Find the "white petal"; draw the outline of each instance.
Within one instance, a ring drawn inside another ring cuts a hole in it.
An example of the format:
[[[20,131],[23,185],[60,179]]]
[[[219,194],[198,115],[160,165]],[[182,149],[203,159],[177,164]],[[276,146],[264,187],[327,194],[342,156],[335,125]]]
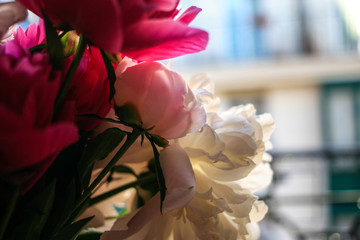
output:
[[[168,147],[161,151],[160,156],[160,161],[164,176],[167,188],[166,197],[164,201],[163,210],[166,211],[170,211],[184,207],[193,197],[195,193],[195,178],[193,170],[191,165],[190,160],[186,153],[179,145],[175,143],[172,146]]]
[[[275,128],[275,124],[273,119],[271,115],[269,114],[264,114],[257,116],[256,120],[259,122],[262,127],[263,131],[263,141],[266,142],[270,140],[270,137],[273,132]]]
[[[214,167],[214,165],[206,162],[199,162],[198,164],[199,168],[201,168],[203,172],[205,172],[208,177],[219,181],[235,181],[242,178],[246,177],[251,170],[255,167],[255,164],[249,162],[248,166],[244,166],[236,167],[229,169],[222,169]]]
[[[260,229],[258,224],[256,223],[248,223],[246,224],[246,228],[247,230],[249,235],[249,239],[247,240],[255,240],[259,239],[260,235]]]
[[[186,151],[191,157],[195,157],[199,155],[204,155],[212,159],[216,159],[220,155],[224,148],[224,143],[220,141],[216,133],[207,125],[205,125],[200,132],[196,132],[188,135],[180,139],[179,138],[179,143]]]
[[[267,205],[262,201],[257,201],[254,203],[249,216],[252,223],[253,222],[258,222],[262,220],[266,213],[267,213],[268,209]]]
[[[241,187],[246,188],[253,192],[255,192],[265,188],[271,183],[273,175],[273,172],[271,168],[269,163],[260,163],[259,165],[252,170],[246,178],[242,179],[237,182]]]

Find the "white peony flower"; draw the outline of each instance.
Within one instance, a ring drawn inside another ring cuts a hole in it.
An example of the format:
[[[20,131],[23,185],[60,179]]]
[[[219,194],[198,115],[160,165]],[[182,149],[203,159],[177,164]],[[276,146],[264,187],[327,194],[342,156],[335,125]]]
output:
[[[273,120],[269,114],[257,116],[253,105],[243,105],[232,108],[220,114],[217,113],[219,100],[213,96],[213,87],[205,75],[198,75],[189,82],[190,85],[207,112],[207,122],[199,132],[191,133],[171,143],[171,147],[160,154],[165,179],[168,189],[164,204],[163,215],[160,214],[159,205],[159,196],[155,196],[141,209],[134,215],[119,219],[109,232],[103,233],[102,240],[123,239],[227,239],[255,239],[260,235],[255,223],[261,220],[267,212],[267,206],[253,194],[271,183],[272,171],[269,165],[271,158],[264,152],[271,147],[269,139],[274,127]],[[193,175],[196,181],[196,188],[192,179]],[[170,150],[172,154],[164,154]],[[192,166],[193,171],[188,168]]]

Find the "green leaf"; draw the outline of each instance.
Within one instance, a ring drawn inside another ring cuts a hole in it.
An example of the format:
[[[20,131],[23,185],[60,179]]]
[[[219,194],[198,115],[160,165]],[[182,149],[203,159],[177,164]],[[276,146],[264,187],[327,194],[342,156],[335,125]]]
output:
[[[31,54],[35,53],[36,52],[40,52],[44,49],[46,48],[46,44],[39,44],[35,46],[30,48],[29,50]]]
[[[81,185],[81,188],[84,189],[88,186],[89,186],[92,174],[93,166],[94,168],[95,163],[90,163],[86,168],[86,170],[79,169],[79,171],[80,171],[78,175],[82,175],[80,176],[81,180],[80,178]],[[84,171],[84,173],[81,172]]]
[[[88,143],[81,160],[80,163],[80,167],[81,165],[82,164],[91,163],[97,160],[101,160],[107,157],[109,153],[113,151],[120,143],[124,138],[127,134],[120,129],[118,128],[109,128],[100,134],[95,138],[90,140]]]
[[[114,68],[111,61],[108,57],[108,56],[105,52],[105,51],[101,49],[101,54],[103,58],[104,63],[107,71],[109,81],[110,91],[109,101],[110,103],[115,93],[114,85],[116,80],[116,76]]]
[[[138,192],[137,194],[137,209],[140,208],[145,205],[145,201],[144,200],[139,194]]]
[[[66,181],[61,184],[59,184],[59,180],[57,184],[62,186],[57,186],[56,193],[56,198],[54,204],[53,210],[50,215],[43,232],[42,237],[48,238],[51,236],[63,227],[63,225],[69,217],[76,203],[77,197],[77,190],[75,181],[74,176],[70,182]]]
[[[61,42],[56,29],[53,25],[49,18],[43,13],[42,14],[44,20],[46,35],[46,49],[50,56],[50,60],[55,70],[63,70],[65,66],[63,47],[63,46]]]
[[[55,186],[55,179],[43,189],[44,190],[27,202],[19,215],[17,220],[15,220],[15,227],[12,228],[13,232],[10,234],[10,238],[15,240],[20,239],[27,239],[31,240],[40,239],[41,234],[44,226],[47,220],[53,205],[54,200]]]
[[[136,173],[129,167],[124,165],[116,165],[118,166],[114,166],[111,171],[113,172],[120,173],[128,173],[134,175],[136,177],[138,177]]]
[[[80,159],[83,153],[88,140],[88,136],[81,136],[79,140],[62,151],[57,157],[50,168],[47,171],[47,175],[50,179],[54,178],[57,180],[54,204],[53,208],[44,228],[42,236],[45,240],[49,238],[62,227],[71,213],[82,191],[77,169]]]
[[[72,214],[69,219],[68,223],[73,221],[77,219],[89,206],[90,204],[90,199],[91,201],[90,197],[87,197],[83,203],[79,205],[79,207],[73,210],[75,210]]]
[[[115,113],[119,118],[122,121],[128,124],[132,124],[134,125],[141,126],[142,124],[141,120],[140,115],[137,110],[135,106],[131,103],[127,103],[121,106],[114,106]]]
[[[95,138],[89,141],[82,157],[79,164],[79,170],[80,178],[82,182],[82,186],[83,188],[87,187],[88,179],[85,179],[85,176],[89,176],[87,172],[92,171],[92,167],[95,161],[104,159],[119,145],[126,135],[127,134],[118,128],[109,128]]]
[[[82,219],[65,227],[58,232],[51,240],[73,240],[77,237],[80,232],[85,226],[93,217],[93,216],[88,218]]]
[[[99,240],[102,234],[103,233],[91,232],[89,233],[81,234],[75,239],[78,240]]]
[[[165,200],[166,192],[166,185],[160,162],[159,157],[159,153],[156,147],[154,142],[149,134],[146,135],[150,142],[153,149],[154,155],[155,165],[157,180],[159,188],[160,194],[160,200],[161,198],[160,206],[160,210],[162,214],[162,209],[164,198]]]
[[[113,151],[120,143],[124,138],[127,134],[125,132],[118,128],[109,128],[100,134],[95,138],[89,141],[84,154],[84,158],[95,160],[101,160],[107,157],[109,153]]]
[[[0,240],[1,238],[2,240],[10,220],[15,210],[19,199],[21,186],[20,184],[7,184],[0,180],[0,183],[2,188],[4,192],[2,198],[0,198],[0,201],[2,206],[0,209]]]

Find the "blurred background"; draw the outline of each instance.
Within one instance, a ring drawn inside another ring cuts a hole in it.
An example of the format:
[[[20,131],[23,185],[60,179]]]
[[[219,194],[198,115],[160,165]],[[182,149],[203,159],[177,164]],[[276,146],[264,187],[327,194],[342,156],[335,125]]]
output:
[[[270,207],[265,220],[261,222],[262,240],[323,239],[335,240],[342,239],[360,239],[360,97],[360,0],[205,0],[190,1],[182,0],[183,9],[194,4],[204,10],[191,25],[207,30],[210,34],[210,42],[206,51],[201,53],[174,59],[173,68],[188,77],[201,72],[208,73],[216,85],[216,94],[221,96],[224,108],[240,104],[253,103],[260,114],[266,112],[271,113],[276,122],[276,128],[272,138],[274,179],[272,185],[261,196]]]
[[[259,195],[269,206],[269,211],[266,217],[260,224],[262,234],[260,240],[326,240],[360,239],[360,66],[360,0],[196,0],[182,0],[180,6],[184,9],[194,4],[204,10],[191,25],[207,30],[210,35],[210,42],[207,50],[201,53],[174,59],[173,68],[188,78],[198,73],[208,73],[216,85],[216,95],[221,96],[223,109],[240,104],[253,103],[259,114],[267,112],[271,113],[276,123],[276,129],[272,137],[273,149],[271,153],[273,157],[274,180],[271,186]],[[29,19],[21,24],[25,28],[31,21],[36,21],[36,17],[30,14]]]

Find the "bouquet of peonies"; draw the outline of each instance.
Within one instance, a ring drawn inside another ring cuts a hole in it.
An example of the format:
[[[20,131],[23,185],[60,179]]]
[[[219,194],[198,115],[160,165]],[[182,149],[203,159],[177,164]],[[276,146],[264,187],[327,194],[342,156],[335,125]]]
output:
[[[253,194],[271,183],[272,172],[269,165],[271,158],[265,151],[270,148],[269,139],[274,126],[271,116],[267,114],[257,116],[252,105],[234,107],[222,113],[217,112],[220,102],[214,95],[214,87],[206,75],[197,75],[188,81],[158,61],[205,50],[209,37],[205,31],[187,26],[201,10],[193,6],[181,13],[177,9],[179,0],[18,0],[20,1],[0,4],[0,92],[0,192],[0,239],[88,240],[93,239],[111,240],[120,239],[253,239],[258,237],[257,224],[267,211],[267,206]],[[10,28],[13,24],[26,17],[26,7],[40,17],[39,23],[30,25],[27,30]]]

